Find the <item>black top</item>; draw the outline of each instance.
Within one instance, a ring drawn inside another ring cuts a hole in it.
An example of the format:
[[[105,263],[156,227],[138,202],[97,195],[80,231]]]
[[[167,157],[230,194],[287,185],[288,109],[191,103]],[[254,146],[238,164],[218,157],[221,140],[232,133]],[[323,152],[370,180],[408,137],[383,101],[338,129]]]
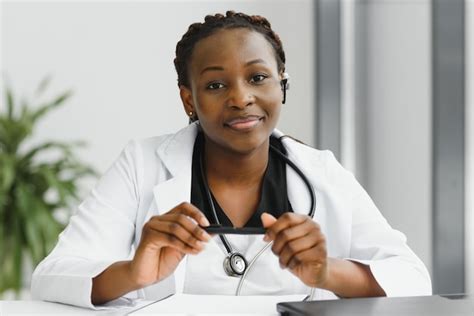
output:
[[[261,227],[262,225],[260,217],[263,212],[271,213],[276,219],[284,213],[293,211],[287,195],[286,170],[286,164],[271,149],[269,152],[269,161],[264,176],[262,194],[257,209],[244,226],[247,227]],[[208,201],[203,179],[201,178],[200,157],[204,147],[204,137],[202,132],[199,132],[195,142],[193,152],[191,190],[191,203],[201,210],[212,225],[217,223],[213,215],[211,206]],[[226,226],[233,226],[233,225],[214,197],[211,193],[218,218],[221,225]],[[269,143],[286,155],[286,151],[280,140],[272,136]]]

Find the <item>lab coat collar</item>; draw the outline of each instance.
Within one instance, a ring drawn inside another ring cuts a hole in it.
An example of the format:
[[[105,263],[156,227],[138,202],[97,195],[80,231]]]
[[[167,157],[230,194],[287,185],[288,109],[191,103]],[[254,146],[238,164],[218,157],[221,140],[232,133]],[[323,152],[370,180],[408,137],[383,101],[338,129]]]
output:
[[[170,137],[167,141],[157,148],[156,152],[163,164],[173,177],[187,170],[185,168],[191,168],[191,164],[194,144],[199,127],[197,122],[194,123],[189,125],[179,131]]]
[[[190,171],[195,140],[200,127],[198,122],[194,122],[179,131],[171,137],[156,150],[158,156],[172,176],[173,177],[188,169]],[[281,131],[275,129],[272,133],[272,135],[278,138],[284,135]]]

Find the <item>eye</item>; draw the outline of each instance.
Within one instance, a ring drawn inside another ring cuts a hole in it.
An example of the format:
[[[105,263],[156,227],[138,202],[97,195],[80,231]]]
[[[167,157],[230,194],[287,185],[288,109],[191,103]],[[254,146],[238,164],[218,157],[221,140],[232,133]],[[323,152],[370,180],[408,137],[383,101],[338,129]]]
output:
[[[251,82],[255,83],[259,83],[263,82],[267,77],[268,79],[268,76],[262,74],[258,74],[253,76],[252,77],[250,81]]]
[[[220,89],[224,87],[224,84],[223,84],[219,82],[213,82],[209,84],[206,87],[206,89],[211,90],[215,90]]]

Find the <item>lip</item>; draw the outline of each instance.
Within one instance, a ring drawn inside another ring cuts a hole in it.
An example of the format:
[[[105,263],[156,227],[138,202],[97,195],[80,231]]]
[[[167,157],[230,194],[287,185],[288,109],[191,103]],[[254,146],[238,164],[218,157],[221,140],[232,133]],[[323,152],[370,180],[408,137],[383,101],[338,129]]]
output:
[[[254,115],[250,115],[246,116],[242,116],[234,118],[231,119],[225,122],[224,125],[234,130],[239,131],[246,131],[251,129],[258,125],[263,118],[262,116]]]

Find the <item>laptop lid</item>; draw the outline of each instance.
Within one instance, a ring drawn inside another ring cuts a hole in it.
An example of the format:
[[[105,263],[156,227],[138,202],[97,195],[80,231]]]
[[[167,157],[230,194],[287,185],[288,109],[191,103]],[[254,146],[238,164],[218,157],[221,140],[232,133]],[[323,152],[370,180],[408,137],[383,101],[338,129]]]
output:
[[[323,301],[295,302],[283,302],[277,304],[277,311],[283,315],[319,315],[330,316],[335,315],[339,316],[348,315],[363,315],[367,316],[374,315],[443,315],[457,315],[461,316],[466,315],[474,315],[474,302],[471,297],[463,296],[458,296],[449,298],[436,295],[434,296],[406,297],[397,297],[389,298],[385,297],[369,298],[359,298]]]

